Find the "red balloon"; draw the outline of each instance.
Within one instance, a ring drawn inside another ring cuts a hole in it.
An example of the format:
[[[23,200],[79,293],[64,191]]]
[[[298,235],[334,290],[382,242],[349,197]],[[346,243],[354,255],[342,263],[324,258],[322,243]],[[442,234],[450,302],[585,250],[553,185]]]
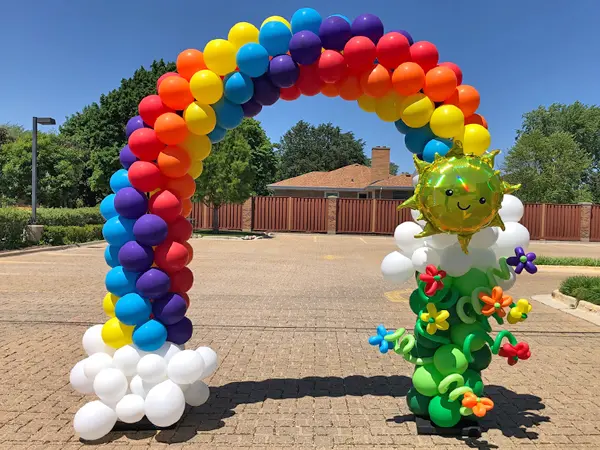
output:
[[[190,265],[189,264],[193,259],[194,253],[192,245],[188,242],[183,242],[183,245],[187,248],[189,256],[186,265]]]
[[[280,98],[283,100],[288,101],[292,101],[297,99],[301,96],[301,92],[299,88],[295,85],[288,88],[281,88],[280,91]]]
[[[167,240],[156,247],[154,251],[154,261],[159,268],[167,272],[177,272],[187,265],[189,257],[189,253],[187,248],[182,244],[178,242]]]
[[[151,192],[163,186],[164,178],[160,170],[156,164],[152,162],[142,161],[135,161],[130,167],[128,171],[128,178],[133,187],[138,190],[144,192]]]
[[[391,32],[384,35],[378,42],[376,49],[378,62],[389,70],[394,70],[401,64],[411,60],[410,44],[407,38],[399,32]]]
[[[193,227],[191,223],[187,219],[180,215],[171,222],[168,227],[168,232],[167,239],[175,242],[183,243],[189,239],[190,239],[193,233]]]
[[[299,77],[296,84],[302,94],[308,96],[314,96],[320,93],[321,89],[324,84],[319,75],[318,66],[318,62],[308,65],[300,66],[300,70]]]
[[[187,267],[183,267],[182,269],[176,272],[169,273],[170,278],[171,282],[170,291],[172,292],[183,293],[188,292],[191,288],[193,284],[194,278],[192,271]]]
[[[340,53],[334,50],[325,50],[321,55],[318,61],[318,65],[319,75],[322,80],[327,83],[334,83],[340,80],[345,76],[348,69],[344,56]]]
[[[410,53],[412,61],[416,63],[422,67],[425,73],[436,66],[439,60],[439,54],[437,49],[435,45],[429,42],[425,41],[420,41],[413,44],[410,48]]]
[[[344,56],[349,69],[352,73],[360,73],[367,70],[372,67],[377,56],[377,50],[375,45],[369,38],[362,36],[355,36],[347,42],[344,48]]]
[[[158,117],[165,113],[170,112],[174,112],[174,110],[164,105],[162,101],[158,95],[149,95],[140,102],[138,107],[139,113],[145,123],[153,128],[155,122]]]
[[[462,85],[463,75],[462,71],[459,66],[454,63],[450,62],[443,62],[438,65],[440,66],[444,66],[449,68],[454,71],[455,74],[457,79],[457,85]]]
[[[157,81],[156,88],[157,92],[158,92],[160,84],[166,78],[172,76],[180,77],[180,75],[178,73],[174,72],[167,72],[159,77]]]
[[[187,293],[186,293],[181,292],[177,294],[179,295],[185,300],[187,307],[189,309],[190,301],[189,297]]]
[[[131,152],[139,159],[145,161],[151,161],[156,160],[159,154],[166,146],[159,139],[155,131],[149,128],[141,128],[136,130],[129,136],[128,143]]]
[[[177,198],[177,196],[168,190],[161,190],[151,196],[149,203],[149,209],[151,213],[159,216],[168,223],[174,221],[182,212],[182,204],[181,200]]]

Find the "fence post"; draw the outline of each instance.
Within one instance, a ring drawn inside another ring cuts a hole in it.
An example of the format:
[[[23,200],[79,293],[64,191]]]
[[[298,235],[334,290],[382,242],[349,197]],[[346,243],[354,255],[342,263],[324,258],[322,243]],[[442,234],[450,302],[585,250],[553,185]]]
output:
[[[337,230],[337,204],[338,198],[327,198],[327,234],[336,234]]]
[[[245,201],[242,207],[242,232],[248,232],[252,231],[253,202],[254,198],[255,197],[251,197]]]
[[[585,202],[580,203],[581,211],[580,234],[580,240],[583,242],[590,242],[591,219],[592,203]]]
[[[287,206],[287,213],[288,211],[287,218],[287,231],[291,231],[292,229],[292,213],[293,203],[293,199],[292,197],[288,197]]]
[[[370,229],[371,233],[375,233],[376,229],[376,203],[377,201],[374,197],[371,201],[372,212],[371,217],[371,225]]]
[[[547,205],[548,204],[544,203],[541,206],[541,214],[540,235],[540,240],[545,240],[546,232],[546,221]]]

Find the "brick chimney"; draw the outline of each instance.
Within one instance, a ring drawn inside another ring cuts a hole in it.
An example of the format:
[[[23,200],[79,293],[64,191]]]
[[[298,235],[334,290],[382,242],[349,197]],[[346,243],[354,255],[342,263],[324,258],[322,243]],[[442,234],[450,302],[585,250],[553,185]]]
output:
[[[390,177],[389,169],[390,163],[390,148],[378,146],[372,149],[371,168],[371,181],[373,182],[386,179]]]

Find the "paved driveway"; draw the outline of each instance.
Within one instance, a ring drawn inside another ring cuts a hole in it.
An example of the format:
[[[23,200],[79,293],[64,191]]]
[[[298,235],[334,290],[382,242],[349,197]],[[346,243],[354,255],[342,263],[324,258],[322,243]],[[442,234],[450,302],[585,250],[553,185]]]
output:
[[[190,409],[174,431],[111,432],[100,444],[102,448],[181,446],[212,449],[246,447],[259,448],[413,448],[479,447],[488,448],[592,448],[600,442],[600,418],[593,398],[599,387],[600,327],[535,302],[531,319],[517,328],[516,336],[530,342],[534,356],[511,367],[498,357],[484,374],[489,394],[498,406],[484,423],[489,430],[481,439],[467,442],[450,438],[418,436],[404,400],[413,367],[394,354],[381,355],[366,342],[380,322],[389,327],[412,326],[415,321],[406,301],[413,284],[397,286],[383,281],[378,270],[381,259],[394,248],[393,238],[372,237],[291,235],[258,241],[193,240],[195,258],[191,265],[196,275],[190,314],[196,326],[191,346],[210,345],[221,357],[220,369],[210,378],[211,398],[204,406]],[[104,273],[103,246],[99,246],[0,258],[0,448],[70,449],[83,447],[73,434],[71,420],[78,408],[89,399],[72,391],[68,383],[68,371],[83,355],[80,339],[87,326],[104,321],[102,307]],[[519,297],[551,292],[569,272],[543,269],[535,276],[523,275],[512,293]],[[552,244],[540,250],[538,243],[537,252],[548,255]]]

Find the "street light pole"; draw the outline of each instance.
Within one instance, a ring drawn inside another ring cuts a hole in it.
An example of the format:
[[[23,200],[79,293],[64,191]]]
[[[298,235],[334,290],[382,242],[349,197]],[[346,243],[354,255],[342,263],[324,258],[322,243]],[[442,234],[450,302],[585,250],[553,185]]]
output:
[[[33,117],[32,138],[32,204],[32,216],[31,220],[32,224],[36,224],[36,216],[37,194],[37,122],[38,124],[37,117]]]

